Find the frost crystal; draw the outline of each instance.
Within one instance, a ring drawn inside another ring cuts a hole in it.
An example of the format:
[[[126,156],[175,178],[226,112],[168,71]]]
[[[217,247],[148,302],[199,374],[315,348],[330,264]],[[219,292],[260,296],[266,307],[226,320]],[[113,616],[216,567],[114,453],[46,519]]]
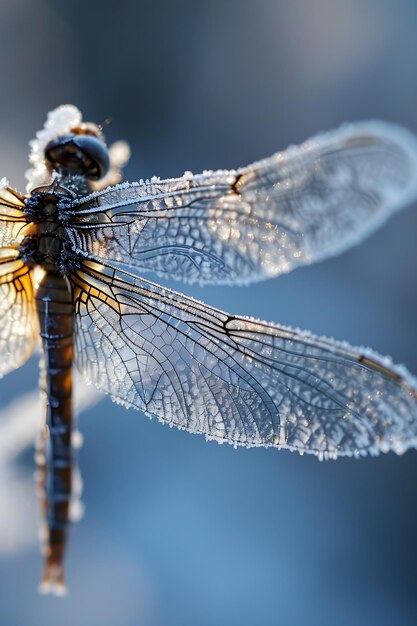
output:
[[[52,179],[51,174],[47,168],[44,159],[44,151],[47,144],[60,135],[68,133],[71,129],[80,126],[82,119],[82,115],[78,108],[73,105],[61,105],[47,114],[47,119],[42,129],[36,133],[36,137],[28,143],[31,149],[29,159],[32,166],[25,174],[28,181],[27,188],[28,193],[35,188],[44,184],[48,184]]]

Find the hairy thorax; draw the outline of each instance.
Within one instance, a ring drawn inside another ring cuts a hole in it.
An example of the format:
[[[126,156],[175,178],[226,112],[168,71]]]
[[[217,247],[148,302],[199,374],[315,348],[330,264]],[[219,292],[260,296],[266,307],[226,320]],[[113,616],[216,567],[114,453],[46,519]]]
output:
[[[24,232],[24,237],[20,245],[20,253],[26,264],[30,266],[40,265],[46,270],[58,272],[63,275],[71,274],[76,264],[77,257],[69,240],[65,226],[67,219],[66,212],[60,206],[60,202],[66,198],[63,194],[50,191],[36,192],[26,200],[24,212],[28,222]]]

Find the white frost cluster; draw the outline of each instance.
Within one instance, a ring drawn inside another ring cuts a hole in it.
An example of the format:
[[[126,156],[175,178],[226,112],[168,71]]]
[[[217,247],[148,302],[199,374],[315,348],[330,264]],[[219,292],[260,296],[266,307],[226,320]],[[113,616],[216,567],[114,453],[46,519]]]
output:
[[[37,187],[51,182],[52,178],[51,174],[46,165],[44,159],[44,151],[47,144],[52,140],[61,135],[68,133],[73,128],[79,127],[82,122],[82,115],[78,108],[73,105],[61,105],[47,114],[47,118],[43,128],[36,133],[36,137],[28,143],[31,149],[29,157],[29,160],[32,167],[25,173],[28,183],[26,188],[28,193]]]

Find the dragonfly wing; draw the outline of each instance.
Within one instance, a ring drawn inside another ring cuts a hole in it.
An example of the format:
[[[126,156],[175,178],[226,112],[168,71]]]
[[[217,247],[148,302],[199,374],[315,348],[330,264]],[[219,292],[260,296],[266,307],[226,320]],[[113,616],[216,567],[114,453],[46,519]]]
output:
[[[10,248],[0,248],[0,377],[21,366],[30,356],[34,348],[38,334],[38,325],[34,297],[33,273],[18,257],[18,252]]]
[[[417,442],[417,382],[404,369],[393,366],[389,361],[373,353],[301,332],[240,317],[232,317],[223,312],[117,269],[85,261],[72,277],[76,326],[76,362],[84,377],[124,405],[134,407],[171,425],[236,445],[282,447],[324,456],[355,455],[407,448]]]
[[[76,249],[100,259],[119,262],[188,282],[211,283],[246,283],[287,272],[299,265],[308,264],[340,252],[361,240],[396,210],[415,197],[417,190],[417,139],[406,130],[381,122],[353,124],[316,137],[303,144],[236,171],[216,171],[194,176],[189,173],[177,179],[118,185],[70,204],[66,209],[71,222],[68,231]]]
[[[23,214],[24,202],[24,197],[12,189],[6,186],[6,182],[3,178],[0,182],[0,247],[7,246],[11,246],[20,241],[22,237],[21,233],[22,228],[28,223]]]

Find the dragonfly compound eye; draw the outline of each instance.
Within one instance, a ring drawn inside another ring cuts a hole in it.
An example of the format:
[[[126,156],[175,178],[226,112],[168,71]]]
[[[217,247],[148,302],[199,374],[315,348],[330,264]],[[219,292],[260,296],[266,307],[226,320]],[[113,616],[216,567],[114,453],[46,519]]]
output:
[[[84,176],[90,180],[95,181],[104,177],[109,169],[109,159],[107,147],[101,140],[96,137],[89,134],[81,134],[71,133],[56,138],[48,143],[45,149],[45,159],[49,167],[58,171],[63,171]]]

